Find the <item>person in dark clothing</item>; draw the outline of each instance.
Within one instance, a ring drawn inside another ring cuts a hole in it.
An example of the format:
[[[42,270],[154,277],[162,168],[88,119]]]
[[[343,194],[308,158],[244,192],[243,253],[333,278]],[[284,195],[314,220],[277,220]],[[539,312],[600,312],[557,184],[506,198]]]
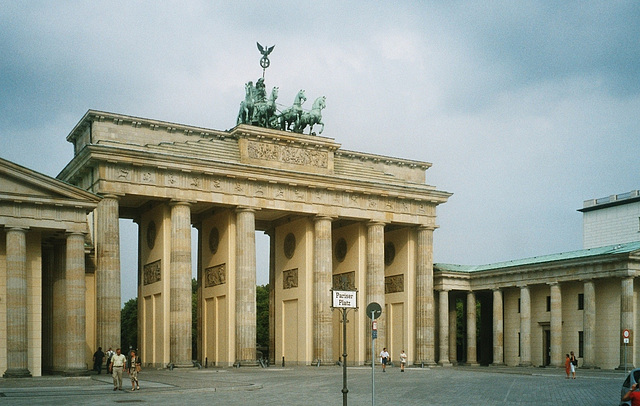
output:
[[[97,351],[94,353],[93,358],[93,370],[98,372],[98,374],[101,374],[103,360],[105,356],[104,352],[103,352],[101,347],[99,347]]]

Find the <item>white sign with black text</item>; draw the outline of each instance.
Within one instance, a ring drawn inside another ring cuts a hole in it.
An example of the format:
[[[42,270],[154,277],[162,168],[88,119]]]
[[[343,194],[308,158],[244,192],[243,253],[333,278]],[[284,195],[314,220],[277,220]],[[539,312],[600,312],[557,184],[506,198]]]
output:
[[[333,290],[333,308],[357,308],[357,291],[343,291]]]

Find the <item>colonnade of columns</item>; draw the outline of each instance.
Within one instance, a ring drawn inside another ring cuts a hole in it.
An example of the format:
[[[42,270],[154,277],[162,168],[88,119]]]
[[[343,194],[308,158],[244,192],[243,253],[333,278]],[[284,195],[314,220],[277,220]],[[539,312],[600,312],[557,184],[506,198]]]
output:
[[[583,280],[583,354],[582,368],[596,368],[596,306],[595,283],[593,279]],[[556,367],[564,367],[563,336],[562,289],[558,282],[548,283],[550,300],[549,317],[549,355],[550,365]],[[439,364],[443,366],[456,359],[455,342],[450,336],[455,332],[455,310],[450,307],[450,289],[443,289],[438,292],[439,296]],[[526,284],[519,287],[520,298],[519,313],[520,366],[532,366],[532,308],[530,287]],[[502,289],[492,289],[492,365],[504,365],[504,301]],[[466,294],[466,359],[468,365],[477,365],[478,355],[476,325],[476,293],[469,290]],[[633,308],[634,292],[634,277],[621,278],[620,313],[620,331],[627,330],[632,332],[634,327],[634,312]],[[631,345],[631,355],[624,355],[625,345],[620,343],[620,369],[633,369],[633,348]],[[629,344],[633,344],[632,336]],[[625,349],[629,352],[629,345]]]
[[[85,284],[85,263],[84,248],[85,236],[81,233],[67,233],[65,243],[50,251],[54,256],[52,276],[49,280],[54,285],[51,290],[53,308],[51,314],[54,321],[52,336],[53,345],[60,347],[52,359],[54,369],[69,375],[87,373],[87,364],[84,351],[64,351],[64,347],[78,349],[83,349],[86,343]],[[18,227],[6,229],[6,273],[7,277],[6,296],[7,328],[7,367],[3,377],[26,377],[31,376],[28,357],[29,345],[28,316],[29,318],[28,297],[35,292],[28,292],[27,243],[27,229]]]

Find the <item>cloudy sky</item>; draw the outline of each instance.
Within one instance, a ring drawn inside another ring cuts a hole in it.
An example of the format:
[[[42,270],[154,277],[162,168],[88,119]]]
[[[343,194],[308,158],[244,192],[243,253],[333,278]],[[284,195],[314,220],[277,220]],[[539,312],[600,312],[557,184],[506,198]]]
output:
[[[88,108],[221,130],[233,128],[245,83],[262,75],[256,43],[275,47],[266,74],[266,87],[280,86],[280,103],[290,105],[298,89],[304,88],[309,100],[326,95],[324,136],[333,138],[346,149],[431,162],[426,183],[455,194],[437,210],[439,228],[434,235],[434,261],[464,264],[479,264],[582,249],[582,217],[578,211],[584,200],[639,189],[640,147],[640,3],[633,1],[421,1],[315,2],[129,1],[6,1],[0,10],[0,157],[55,177],[72,157],[72,146],[64,139]],[[133,225],[123,224],[123,245],[135,240]],[[124,276],[122,285],[135,285],[134,276]],[[259,272],[258,283],[266,283],[265,272]],[[129,258],[123,258],[123,267],[131,267]]]

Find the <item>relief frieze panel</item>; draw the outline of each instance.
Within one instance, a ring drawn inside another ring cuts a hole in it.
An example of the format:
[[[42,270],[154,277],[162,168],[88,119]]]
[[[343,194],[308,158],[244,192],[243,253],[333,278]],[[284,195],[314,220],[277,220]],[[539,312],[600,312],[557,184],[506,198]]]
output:
[[[145,265],[144,264],[143,271],[143,285],[149,285],[153,283],[161,281],[161,260],[158,260]]]
[[[206,268],[204,272],[205,282],[205,287],[211,287],[221,285],[226,283],[226,264],[223,263],[218,265]]]
[[[335,290],[345,290],[354,291],[356,290],[355,283],[355,271],[348,272],[339,274],[334,274],[332,278],[332,288]]]
[[[385,276],[385,294],[401,292],[404,292],[404,274],[398,274],[400,275]]]
[[[291,269],[283,271],[283,289],[287,289],[296,288],[298,287],[298,268],[293,268],[295,269]]]
[[[158,187],[184,188],[192,190],[201,191],[205,193],[212,192],[250,198],[261,198],[295,202],[306,202],[321,205],[328,205],[365,210],[380,211],[423,216],[435,216],[435,206],[428,202],[395,196],[348,190],[344,190],[329,188],[319,188],[313,185],[287,184],[274,181],[268,182],[253,178],[245,179],[232,176],[221,176],[210,172],[196,173],[174,170],[164,167],[154,167],[121,165],[112,162],[108,167],[107,174],[109,179],[116,182],[137,182],[143,185],[154,185]]]
[[[270,144],[253,141],[247,141],[247,151],[248,157],[252,159],[281,162],[287,164],[292,164],[304,166],[309,166],[327,169],[329,157],[328,152],[322,151],[305,149],[287,145]]]

